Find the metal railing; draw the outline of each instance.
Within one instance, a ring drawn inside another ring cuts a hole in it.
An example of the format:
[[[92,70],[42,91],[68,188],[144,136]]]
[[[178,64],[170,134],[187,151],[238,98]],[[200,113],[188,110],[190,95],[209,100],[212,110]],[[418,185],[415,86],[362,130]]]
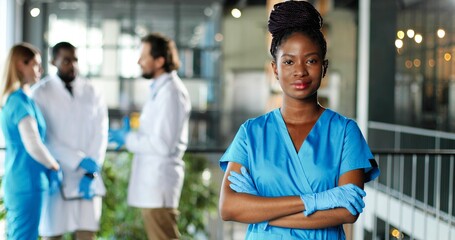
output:
[[[455,203],[454,194],[455,150],[446,150],[404,149],[400,150],[390,149],[372,150],[381,170],[381,174],[376,182],[370,185],[378,191],[382,192],[389,196],[410,207],[413,213],[417,211],[424,213],[425,217],[430,217],[440,222],[444,222],[448,227],[447,232],[443,233],[436,231],[439,237],[433,239],[451,239],[452,232],[455,222],[455,216],[454,207]],[[421,239],[413,235],[414,231],[404,233],[407,239]],[[391,234],[386,229],[385,234]],[[388,236],[383,236],[387,239],[392,239]],[[406,218],[406,216],[398,216],[401,218]],[[428,234],[424,231],[424,237]],[[412,222],[412,218],[407,220]],[[415,226],[410,227],[414,230]]]

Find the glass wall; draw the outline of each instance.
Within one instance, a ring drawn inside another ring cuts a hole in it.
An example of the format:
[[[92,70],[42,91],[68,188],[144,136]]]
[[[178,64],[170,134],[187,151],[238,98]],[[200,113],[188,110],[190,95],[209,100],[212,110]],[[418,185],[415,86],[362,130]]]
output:
[[[448,0],[439,0],[435,1],[424,0],[420,1],[402,1],[398,6],[396,38],[395,42],[396,50],[396,81],[395,90],[397,123],[419,127],[447,131],[455,131],[455,93],[454,88],[455,72],[453,56],[455,52],[455,29],[453,13],[455,9],[455,2]]]

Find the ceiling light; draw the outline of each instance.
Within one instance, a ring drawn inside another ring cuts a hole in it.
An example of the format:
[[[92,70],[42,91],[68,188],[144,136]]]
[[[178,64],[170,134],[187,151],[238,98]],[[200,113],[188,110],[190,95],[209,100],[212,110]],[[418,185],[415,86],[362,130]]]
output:
[[[444,38],[445,34],[445,31],[442,29],[438,29],[437,32],[437,36],[440,38]]]
[[[40,12],[40,9],[37,7],[35,7],[30,10],[30,14],[32,17],[36,17],[39,16]]]
[[[242,14],[240,10],[237,8],[233,8],[231,11],[231,15],[235,18],[240,18]]]
[[[408,29],[406,33],[409,38],[413,38],[415,34],[414,30],[410,29]]]
[[[421,34],[416,34],[414,40],[415,38],[415,42],[420,44],[422,42],[423,38]]]
[[[401,48],[403,47],[403,41],[401,39],[397,39],[396,41],[395,39],[395,44],[396,48],[400,49]]]

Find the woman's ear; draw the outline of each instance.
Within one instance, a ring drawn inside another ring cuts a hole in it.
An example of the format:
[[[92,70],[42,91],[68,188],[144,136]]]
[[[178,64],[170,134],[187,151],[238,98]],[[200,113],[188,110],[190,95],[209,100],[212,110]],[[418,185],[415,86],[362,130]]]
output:
[[[329,62],[327,59],[323,61],[323,67],[322,65],[323,69],[323,72],[322,77],[326,77],[325,76],[327,72]]]
[[[272,63],[271,64],[275,78],[278,80],[278,75],[276,62],[274,60],[270,62]]]

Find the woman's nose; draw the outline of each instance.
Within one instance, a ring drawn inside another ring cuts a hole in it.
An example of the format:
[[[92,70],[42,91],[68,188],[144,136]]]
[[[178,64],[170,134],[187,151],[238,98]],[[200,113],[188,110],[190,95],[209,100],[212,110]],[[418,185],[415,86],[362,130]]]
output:
[[[294,75],[297,76],[304,76],[308,75],[307,66],[305,64],[297,63],[295,65],[294,71]]]

